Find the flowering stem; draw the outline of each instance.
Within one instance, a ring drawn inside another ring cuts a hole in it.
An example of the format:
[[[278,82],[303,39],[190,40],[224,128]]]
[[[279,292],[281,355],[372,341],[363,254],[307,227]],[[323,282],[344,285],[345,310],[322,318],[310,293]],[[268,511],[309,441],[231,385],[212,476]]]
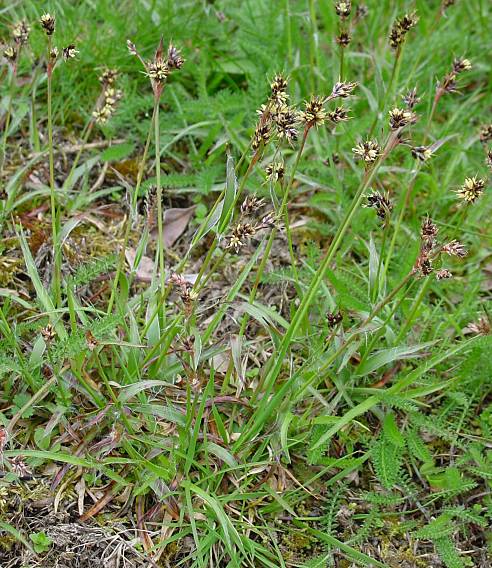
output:
[[[383,236],[381,245],[381,249],[378,260],[378,265],[374,284],[373,293],[373,299],[372,297],[373,302],[376,301],[380,291],[380,279],[382,264],[382,260],[386,247],[387,237],[389,230],[390,224],[388,219],[386,219],[383,231]],[[386,274],[386,265],[385,267],[384,274]]]
[[[154,109],[154,127],[156,170],[157,202],[158,228],[158,250],[159,260],[160,282],[161,295],[163,295],[165,290],[164,250],[163,220],[162,201],[161,171],[160,142],[159,106],[159,101],[160,97],[156,97]]]
[[[107,313],[110,314],[112,311],[120,276],[123,270],[125,259],[125,255],[128,244],[132,224],[131,215],[135,208],[142,180],[151,139],[153,127],[153,122],[155,119],[155,107],[154,110],[149,127],[145,146],[142,158],[137,176],[137,180],[134,192],[128,220],[127,221],[125,233],[121,250],[120,251],[119,259],[117,268],[113,283],[111,295],[109,300]]]
[[[47,69],[47,103],[48,125],[49,170],[50,192],[52,232],[52,237],[54,256],[53,291],[55,300],[55,307],[59,307],[61,303],[61,249],[58,235],[59,221],[57,217],[57,209],[55,185],[54,172],[54,157],[53,134],[52,105],[52,79],[53,65],[51,61],[51,51],[52,47],[51,36],[48,36]]]
[[[84,129],[84,135],[83,133],[82,143],[79,148],[71,167],[70,171],[63,185],[63,189],[69,188],[71,182],[75,171],[78,165],[81,155],[84,150],[91,132],[94,125],[94,120],[91,118],[89,122]]]
[[[16,63],[12,70],[10,78],[9,91],[9,97],[7,110],[5,119],[4,128],[4,134],[3,139],[1,159],[0,174],[3,174],[3,172],[6,156],[8,133],[11,119],[13,99],[16,80],[17,70],[17,66]]]
[[[389,100],[393,91],[393,85],[397,83],[397,79],[401,65],[401,57],[403,49],[403,45],[400,45],[397,49],[394,61],[390,79],[387,89],[386,89],[382,104],[379,109],[379,112],[376,116],[372,124],[368,137],[370,138],[374,131],[376,127],[380,113],[384,113]]]
[[[392,238],[390,244],[384,267],[384,274],[386,275],[393,253],[396,242],[404,216],[409,204],[412,191],[418,174],[421,169],[418,167],[413,177],[409,181],[404,197],[403,203],[400,209],[400,211]]]

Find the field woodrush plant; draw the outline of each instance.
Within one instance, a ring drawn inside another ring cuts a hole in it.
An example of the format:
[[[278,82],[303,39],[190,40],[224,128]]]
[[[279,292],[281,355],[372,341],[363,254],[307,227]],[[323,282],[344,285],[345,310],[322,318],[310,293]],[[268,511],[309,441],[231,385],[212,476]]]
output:
[[[488,441],[492,435],[490,279],[490,174],[492,163],[491,89],[484,52],[492,6],[446,1],[397,8],[387,1],[368,7],[358,2],[280,2],[127,5],[61,2],[40,16],[29,4],[9,6],[3,13],[0,83],[0,124],[3,130],[0,180],[0,563],[2,567],[66,565],[207,568],[348,567],[489,566],[492,467]]]

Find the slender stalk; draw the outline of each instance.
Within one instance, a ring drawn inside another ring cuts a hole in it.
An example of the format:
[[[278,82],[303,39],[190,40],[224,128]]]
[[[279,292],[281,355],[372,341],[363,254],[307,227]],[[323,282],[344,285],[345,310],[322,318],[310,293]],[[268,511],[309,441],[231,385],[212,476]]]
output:
[[[413,176],[409,181],[404,195],[403,202],[402,206],[401,206],[395,229],[392,236],[385,263],[384,264],[384,274],[386,274],[389,267],[394,250],[396,242],[402,223],[405,214],[408,207],[416,179],[420,170],[420,167],[418,167]]]
[[[369,139],[376,128],[379,117],[379,114],[384,113],[386,109],[389,100],[393,91],[393,86],[397,83],[397,79],[401,65],[401,60],[403,49],[403,44],[397,48],[394,60],[390,80],[387,89],[386,89],[382,104],[379,108],[379,112],[375,117],[370,129],[368,136]]]
[[[59,307],[61,303],[61,249],[59,241],[59,222],[57,210],[57,201],[54,174],[54,156],[53,133],[52,100],[52,81],[53,65],[51,61],[51,55],[52,43],[51,36],[48,36],[47,69],[47,98],[48,130],[49,168],[50,196],[51,210],[52,237],[54,256],[54,267],[52,287],[55,301],[55,307]]]
[[[63,185],[63,191],[70,186],[74,173],[78,165],[81,156],[83,151],[84,151],[89,137],[94,125],[94,120],[91,118],[89,122],[84,129],[83,138],[77,153],[74,159],[69,173]]]
[[[340,51],[340,69],[339,73],[340,79],[339,79],[342,83],[344,76],[344,70],[345,52],[345,48],[342,46],[339,47]]]
[[[420,290],[415,300],[410,313],[405,324],[402,327],[395,341],[395,345],[401,340],[412,324],[417,311],[421,304],[424,298],[426,293],[432,282],[434,277],[432,275],[427,277]]]
[[[375,301],[379,295],[380,289],[380,278],[382,266],[382,261],[386,246],[387,238],[390,226],[389,219],[387,219],[383,231],[383,236],[381,245],[381,249],[378,260],[378,264],[376,276],[374,285],[373,294],[372,300]],[[386,265],[385,267],[384,274],[386,274]]]
[[[132,223],[131,216],[131,211],[135,210],[139,192],[142,181],[153,129],[153,123],[155,119],[155,106],[154,110],[149,128],[142,158],[139,167],[135,189],[133,196],[130,214],[126,226],[122,247],[120,251],[116,273],[113,282],[112,290],[108,306],[107,312],[109,315],[112,311],[118,286],[120,276],[123,270],[125,259],[125,255],[129,240]]]
[[[155,117],[154,122],[155,157],[157,196],[158,233],[158,252],[159,260],[160,282],[160,287],[161,295],[164,294],[165,286],[164,246],[163,223],[162,198],[161,171],[160,142],[159,106],[159,99],[157,98],[155,102],[154,113]]]
[[[311,71],[310,75],[311,87],[311,91],[315,93],[316,87],[316,83],[317,75],[316,71],[317,61],[317,40],[318,34],[316,16],[315,4],[314,0],[308,0],[309,7],[309,11],[311,23],[310,46],[310,63]]]
[[[346,341],[342,343],[338,349],[323,365],[320,369],[320,371],[326,370],[336,359],[343,351],[359,334],[380,312],[400,291],[409,281],[414,276],[410,271],[390,293],[375,306],[371,312],[359,327],[359,331],[350,336]]]
[[[16,63],[12,70],[10,75],[9,92],[9,97],[7,110],[5,119],[3,140],[2,147],[1,163],[0,170],[0,174],[3,174],[7,148],[8,133],[10,126],[12,112],[14,92],[15,88],[17,72],[17,66]]]

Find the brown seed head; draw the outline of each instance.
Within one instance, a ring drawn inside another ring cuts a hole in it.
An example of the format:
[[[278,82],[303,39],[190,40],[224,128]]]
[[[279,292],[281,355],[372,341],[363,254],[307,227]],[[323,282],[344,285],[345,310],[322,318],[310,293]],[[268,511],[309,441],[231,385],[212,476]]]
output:
[[[452,240],[452,241],[448,243],[442,247],[442,252],[451,256],[455,256],[459,258],[464,258],[467,256],[468,252],[466,248],[463,244],[456,240]]]
[[[452,274],[449,270],[445,269],[441,269],[436,272],[436,279],[439,280],[448,279],[452,278]]]
[[[337,82],[334,86],[331,94],[329,98],[331,99],[338,98],[347,98],[352,95],[354,91],[358,84],[355,82]]]
[[[424,240],[434,240],[440,230],[438,228],[429,217],[426,217],[422,223],[421,230],[421,238]]]
[[[417,24],[418,20],[414,12],[411,14],[407,14],[402,17],[397,19],[394,23],[390,33],[389,40],[390,44],[393,49],[397,49],[401,45],[404,43],[407,33]]]
[[[22,456],[16,456],[10,459],[10,464],[13,472],[19,477],[25,477],[31,473],[27,465],[23,460]]]
[[[284,139],[292,145],[298,138],[298,131],[297,126],[299,122],[299,113],[293,108],[284,105],[276,110],[272,115],[273,120],[275,124],[277,133],[280,139]]]
[[[134,56],[137,56],[138,54],[136,47],[136,46],[131,40],[127,40],[127,47],[129,51],[130,54]]]
[[[409,109],[413,109],[420,101],[421,99],[417,95],[417,89],[416,87],[411,90],[405,95],[401,96],[405,104]]]
[[[491,170],[492,168],[492,150],[488,150],[486,156],[486,163]]]
[[[336,40],[337,44],[341,46],[342,48],[347,47],[348,47],[352,39],[349,33],[345,31],[343,31],[337,36]]]
[[[359,4],[356,8],[354,19],[354,24],[357,24],[360,20],[368,16],[369,11],[368,7],[364,4]]]
[[[251,195],[246,197],[241,206],[240,210],[243,215],[250,215],[260,209],[265,204],[265,200],[259,198],[254,195]]]
[[[51,323],[48,323],[46,327],[41,330],[41,335],[43,339],[46,343],[51,343],[56,337],[56,333]]]
[[[473,333],[477,335],[488,335],[492,332],[491,320],[487,317],[480,317],[477,322],[473,322],[468,325],[468,329]]]
[[[182,58],[181,53],[173,44],[169,44],[167,55],[167,67],[171,70],[177,70],[181,69],[184,63],[184,59]]]
[[[255,151],[259,149],[261,145],[266,146],[270,140],[271,136],[271,129],[270,124],[263,124],[259,123],[256,127],[252,142],[252,149]]]
[[[326,318],[327,316],[327,320],[328,326],[329,328],[333,328],[335,327],[342,322],[343,318],[343,317],[340,311],[336,312],[338,313],[332,312],[328,312]]]

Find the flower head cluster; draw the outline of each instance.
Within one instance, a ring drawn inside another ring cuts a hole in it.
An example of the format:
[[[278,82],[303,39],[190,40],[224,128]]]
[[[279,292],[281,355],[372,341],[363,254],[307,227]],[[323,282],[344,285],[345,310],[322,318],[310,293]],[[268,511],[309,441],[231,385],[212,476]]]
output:
[[[444,245],[439,244],[437,240],[438,228],[428,216],[423,222],[421,228],[421,241],[420,252],[413,269],[413,273],[421,276],[426,276],[433,272],[434,268],[433,264],[436,259],[440,259],[443,254],[456,257],[462,259],[468,254],[464,245],[455,239]],[[443,268],[436,271],[436,280],[450,279],[453,276],[449,270]]]
[[[123,95],[121,90],[115,88],[115,84],[117,76],[117,70],[109,69],[103,72],[99,78],[102,85],[102,91],[95,109],[92,116],[98,124],[104,124],[112,117],[115,112],[117,103],[122,97]]]
[[[193,289],[192,284],[188,281],[181,275],[176,273],[172,273],[169,279],[169,283],[173,285],[176,288],[185,308],[185,312],[189,315],[191,314],[194,301],[197,299],[197,293]]]
[[[335,124],[342,122],[348,121],[350,118],[348,114],[349,110],[341,106],[340,106],[329,112],[327,116],[329,120]]]
[[[341,31],[337,37],[336,38],[336,42],[340,47],[344,48],[349,46],[352,38],[348,31]]]
[[[168,47],[167,58],[167,66],[169,70],[177,70],[181,69],[184,64],[184,60],[180,52],[171,42]]]
[[[271,96],[270,100],[272,101],[274,105],[282,105],[288,102],[288,97],[288,92],[287,94],[288,83],[287,79],[281,74],[276,74],[270,86],[271,90]]]
[[[359,4],[356,8],[356,9],[353,21],[354,25],[358,24],[357,23],[368,15],[369,11],[368,7],[364,4]]]
[[[364,161],[367,165],[375,162],[381,154],[381,148],[379,144],[376,140],[367,140],[356,145],[352,150],[356,159]]]
[[[272,133],[271,126],[269,122],[263,123],[260,121],[255,130],[252,142],[252,150],[257,151],[262,145],[266,146],[270,140]]]
[[[412,157],[417,160],[424,162],[428,161],[432,156],[433,152],[431,147],[423,146],[416,146],[411,148]]]
[[[270,212],[262,216],[259,221],[254,217],[258,210],[264,206],[264,200],[256,198],[256,196],[249,196],[243,203],[241,207],[241,214],[238,221],[227,238],[225,247],[229,250],[233,250],[237,253],[242,248],[261,230],[273,227],[275,223],[275,218],[274,213]]]
[[[67,61],[76,57],[76,56],[79,52],[74,44],[69,44],[67,47],[63,48],[62,52],[64,60]]]
[[[464,72],[469,70],[473,67],[471,63],[468,59],[458,58],[453,61],[452,71],[446,74],[442,81],[437,84],[437,95],[438,99],[443,94],[446,92],[449,93],[453,93],[458,91],[457,80],[459,75]]]
[[[388,196],[375,191],[371,194],[367,196],[367,202],[366,207],[375,209],[378,217],[385,222],[389,217],[393,208],[393,205]]]
[[[350,97],[355,89],[359,85],[355,82],[337,82],[334,86],[331,94],[328,98],[328,100],[332,100],[336,98],[346,98]]]
[[[279,162],[273,162],[268,164],[265,169],[267,182],[268,181],[275,183],[278,181],[283,179],[285,174],[285,168],[283,163]]]
[[[415,87],[407,92],[407,94],[402,96],[402,99],[406,106],[411,110],[419,103],[421,99],[418,97],[417,92],[417,88]]]
[[[398,18],[394,23],[390,33],[389,40],[390,44],[393,49],[398,49],[404,42],[409,31],[418,24],[418,19],[415,13],[410,14],[405,14],[402,18]]]
[[[485,188],[485,180],[474,176],[470,178],[466,178],[464,183],[456,192],[459,198],[461,198],[465,202],[471,204],[478,200],[483,193]]]
[[[15,25],[12,30],[12,37],[15,43],[19,46],[23,46],[28,42],[29,36],[31,30],[28,24],[23,20]]]
[[[12,46],[8,46],[3,50],[2,54],[5,59],[7,63],[13,66],[17,59],[18,53],[16,49]]]
[[[488,150],[486,156],[486,164],[492,171],[492,150]]]
[[[492,124],[489,124],[481,126],[480,131],[480,141],[485,144],[491,141],[492,141]]]
[[[314,126],[318,126],[323,125],[327,117],[327,113],[324,109],[324,99],[318,96],[312,96],[310,100],[305,102],[305,109],[300,114],[300,118],[303,123],[309,128]]]
[[[343,320],[343,316],[340,311],[336,312],[328,312],[326,318],[327,316],[327,320],[328,326],[329,328],[333,328],[340,324]]]
[[[464,258],[467,256],[468,252],[466,248],[463,244],[456,240],[452,240],[452,241],[446,244],[442,248],[442,252],[450,256],[454,256],[460,258]]]
[[[397,130],[403,128],[408,125],[416,123],[417,118],[415,113],[407,109],[395,108],[389,111],[390,121],[390,128],[393,130]]]
[[[478,335],[483,335],[483,336],[491,334],[492,330],[492,322],[489,315],[486,317],[481,317],[475,322],[470,323],[466,328],[472,333]]]
[[[134,43],[127,39],[127,47],[131,55],[138,57],[145,69],[145,74],[149,77],[155,97],[159,98],[162,93],[165,83],[170,73],[174,70],[179,70],[183,66],[184,62],[180,52],[173,44],[169,44],[166,54],[164,51],[162,37],[152,60],[146,61],[141,57]]]
[[[274,110],[271,115],[277,134],[280,139],[285,139],[290,144],[297,141],[299,133],[298,132],[299,114],[295,108],[285,105],[281,105]]]
[[[335,3],[335,9],[336,13],[341,19],[345,19],[349,17],[351,13],[352,8],[351,4],[351,0],[337,0]]]
[[[446,10],[447,9],[452,6],[456,3],[456,0],[442,0],[441,10],[443,14]]]
[[[453,62],[453,73],[458,74],[472,69],[472,65],[470,61],[470,60],[463,58],[456,58]]]
[[[240,209],[242,215],[251,215],[257,211],[265,205],[265,200],[261,198],[256,197],[256,195],[249,195],[243,202]]]
[[[55,16],[50,14],[51,13],[46,13],[42,15],[40,19],[40,23],[46,34],[46,35],[50,36],[54,34],[55,28]]]

